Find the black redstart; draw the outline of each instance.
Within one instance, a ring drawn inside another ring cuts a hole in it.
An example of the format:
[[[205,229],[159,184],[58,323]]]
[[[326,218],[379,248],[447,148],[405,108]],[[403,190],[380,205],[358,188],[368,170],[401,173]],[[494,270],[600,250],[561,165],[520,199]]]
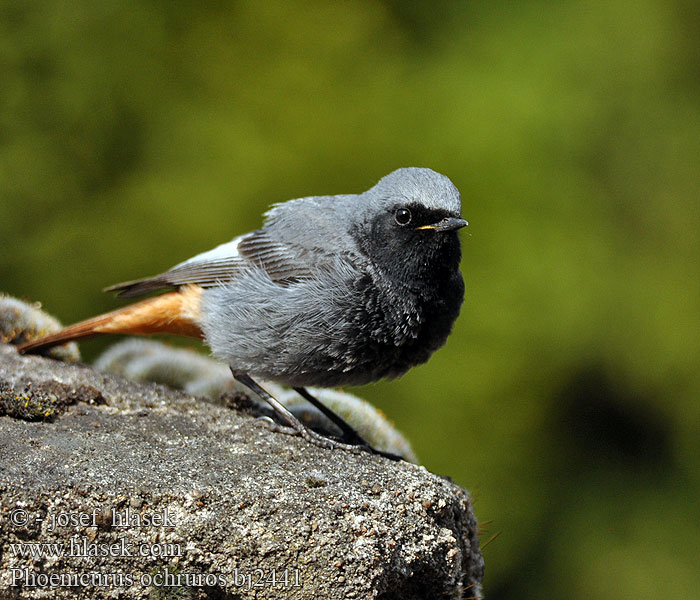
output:
[[[398,376],[424,361],[445,342],[463,302],[464,286],[459,267],[461,253],[457,230],[468,223],[462,219],[460,194],[448,178],[427,168],[403,168],[383,177],[373,188],[359,195],[305,197],[278,204],[269,210],[263,227],[194,257],[157,276],[119,284],[107,289],[127,299],[163,289],[173,290],[71,326],[55,334],[19,346],[20,352],[38,352],[71,340],[107,333],[138,334],[171,333],[205,339],[215,356],[228,362],[234,377],[266,401],[303,438],[320,446],[353,449],[370,449],[349,426],[306,391],[305,386],[357,385]],[[255,377],[290,385],[339,425],[344,433],[342,441],[326,438],[305,427],[294,415],[256,383]]]

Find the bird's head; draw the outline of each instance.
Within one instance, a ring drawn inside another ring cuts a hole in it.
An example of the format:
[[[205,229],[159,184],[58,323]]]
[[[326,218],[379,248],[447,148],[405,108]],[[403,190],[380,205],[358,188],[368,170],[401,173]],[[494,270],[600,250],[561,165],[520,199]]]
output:
[[[429,281],[446,273],[457,271],[461,254],[457,231],[468,224],[461,216],[461,198],[457,189],[448,178],[427,168],[402,168],[391,173],[383,178],[372,188],[360,196],[361,200],[352,233],[362,251],[380,268],[387,274],[403,279],[410,285],[413,280]]]

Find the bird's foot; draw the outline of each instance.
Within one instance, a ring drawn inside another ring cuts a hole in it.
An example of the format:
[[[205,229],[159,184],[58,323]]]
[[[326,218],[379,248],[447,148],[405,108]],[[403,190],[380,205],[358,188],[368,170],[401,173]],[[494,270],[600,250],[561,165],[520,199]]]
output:
[[[288,435],[299,436],[306,441],[316,446],[331,450],[340,449],[351,452],[356,454],[367,453],[379,455],[394,461],[404,460],[401,456],[375,449],[375,448],[358,436],[347,439],[345,437],[339,438],[323,435],[301,424],[300,429],[293,426],[282,425],[270,417],[266,416],[261,416],[256,418],[256,423],[266,428],[267,430]]]
[[[266,401],[270,406],[289,426],[283,426],[284,432],[299,435],[306,441],[319,447],[329,449],[342,449],[357,454],[365,452],[381,455],[392,460],[402,460],[402,457],[376,450],[366,442],[348,425],[334,413],[325,407],[323,412],[339,424],[344,423],[341,427],[344,435],[340,438],[333,438],[322,435],[307,427],[282,404],[254,381],[249,375],[231,370],[235,379],[247,387],[262,399]],[[348,438],[351,443],[347,443]]]

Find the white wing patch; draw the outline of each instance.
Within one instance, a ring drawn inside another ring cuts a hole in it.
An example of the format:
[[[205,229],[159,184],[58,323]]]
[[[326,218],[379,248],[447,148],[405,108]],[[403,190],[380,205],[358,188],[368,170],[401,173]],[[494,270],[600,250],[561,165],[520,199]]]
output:
[[[295,280],[311,277],[312,272],[302,256],[297,255],[286,246],[270,239],[261,229],[257,231],[239,236],[230,241],[180,263],[169,270],[154,277],[122,283],[111,287],[106,291],[117,291],[120,297],[136,297],[154,291],[177,288],[190,284],[206,288],[213,287],[234,280],[241,272],[254,266],[265,270],[272,280],[283,285]]]
[[[177,269],[186,265],[190,266],[194,263],[205,262],[229,262],[239,260],[240,256],[238,249],[238,245],[242,238],[248,234],[243,234],[228,242],[222,244],[208,251],[201,253],[174,266],[171,270]]]
[[[118,284],[106,289],[106,291],[117,291],[120,297],[137,297],[150,292],[191,284],[203,287],[210,287],[216,285],[220,282],[231,280],[245,264],[245,260],[239,255],[238,246],[244,234],[228,242],[220,245],[209,251],[197,255],[177,265],[168,271],[153,277]]]

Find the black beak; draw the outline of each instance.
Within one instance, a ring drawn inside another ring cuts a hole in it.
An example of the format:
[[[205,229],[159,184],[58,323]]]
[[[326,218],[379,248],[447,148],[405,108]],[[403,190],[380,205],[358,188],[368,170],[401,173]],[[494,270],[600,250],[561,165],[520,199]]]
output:
[[[441,232],[457,230],[468,225],[468,222],[464,219],[452,217],[447,217],[434,224],[426,225],[415,228],[421,230],[429,229]]]

